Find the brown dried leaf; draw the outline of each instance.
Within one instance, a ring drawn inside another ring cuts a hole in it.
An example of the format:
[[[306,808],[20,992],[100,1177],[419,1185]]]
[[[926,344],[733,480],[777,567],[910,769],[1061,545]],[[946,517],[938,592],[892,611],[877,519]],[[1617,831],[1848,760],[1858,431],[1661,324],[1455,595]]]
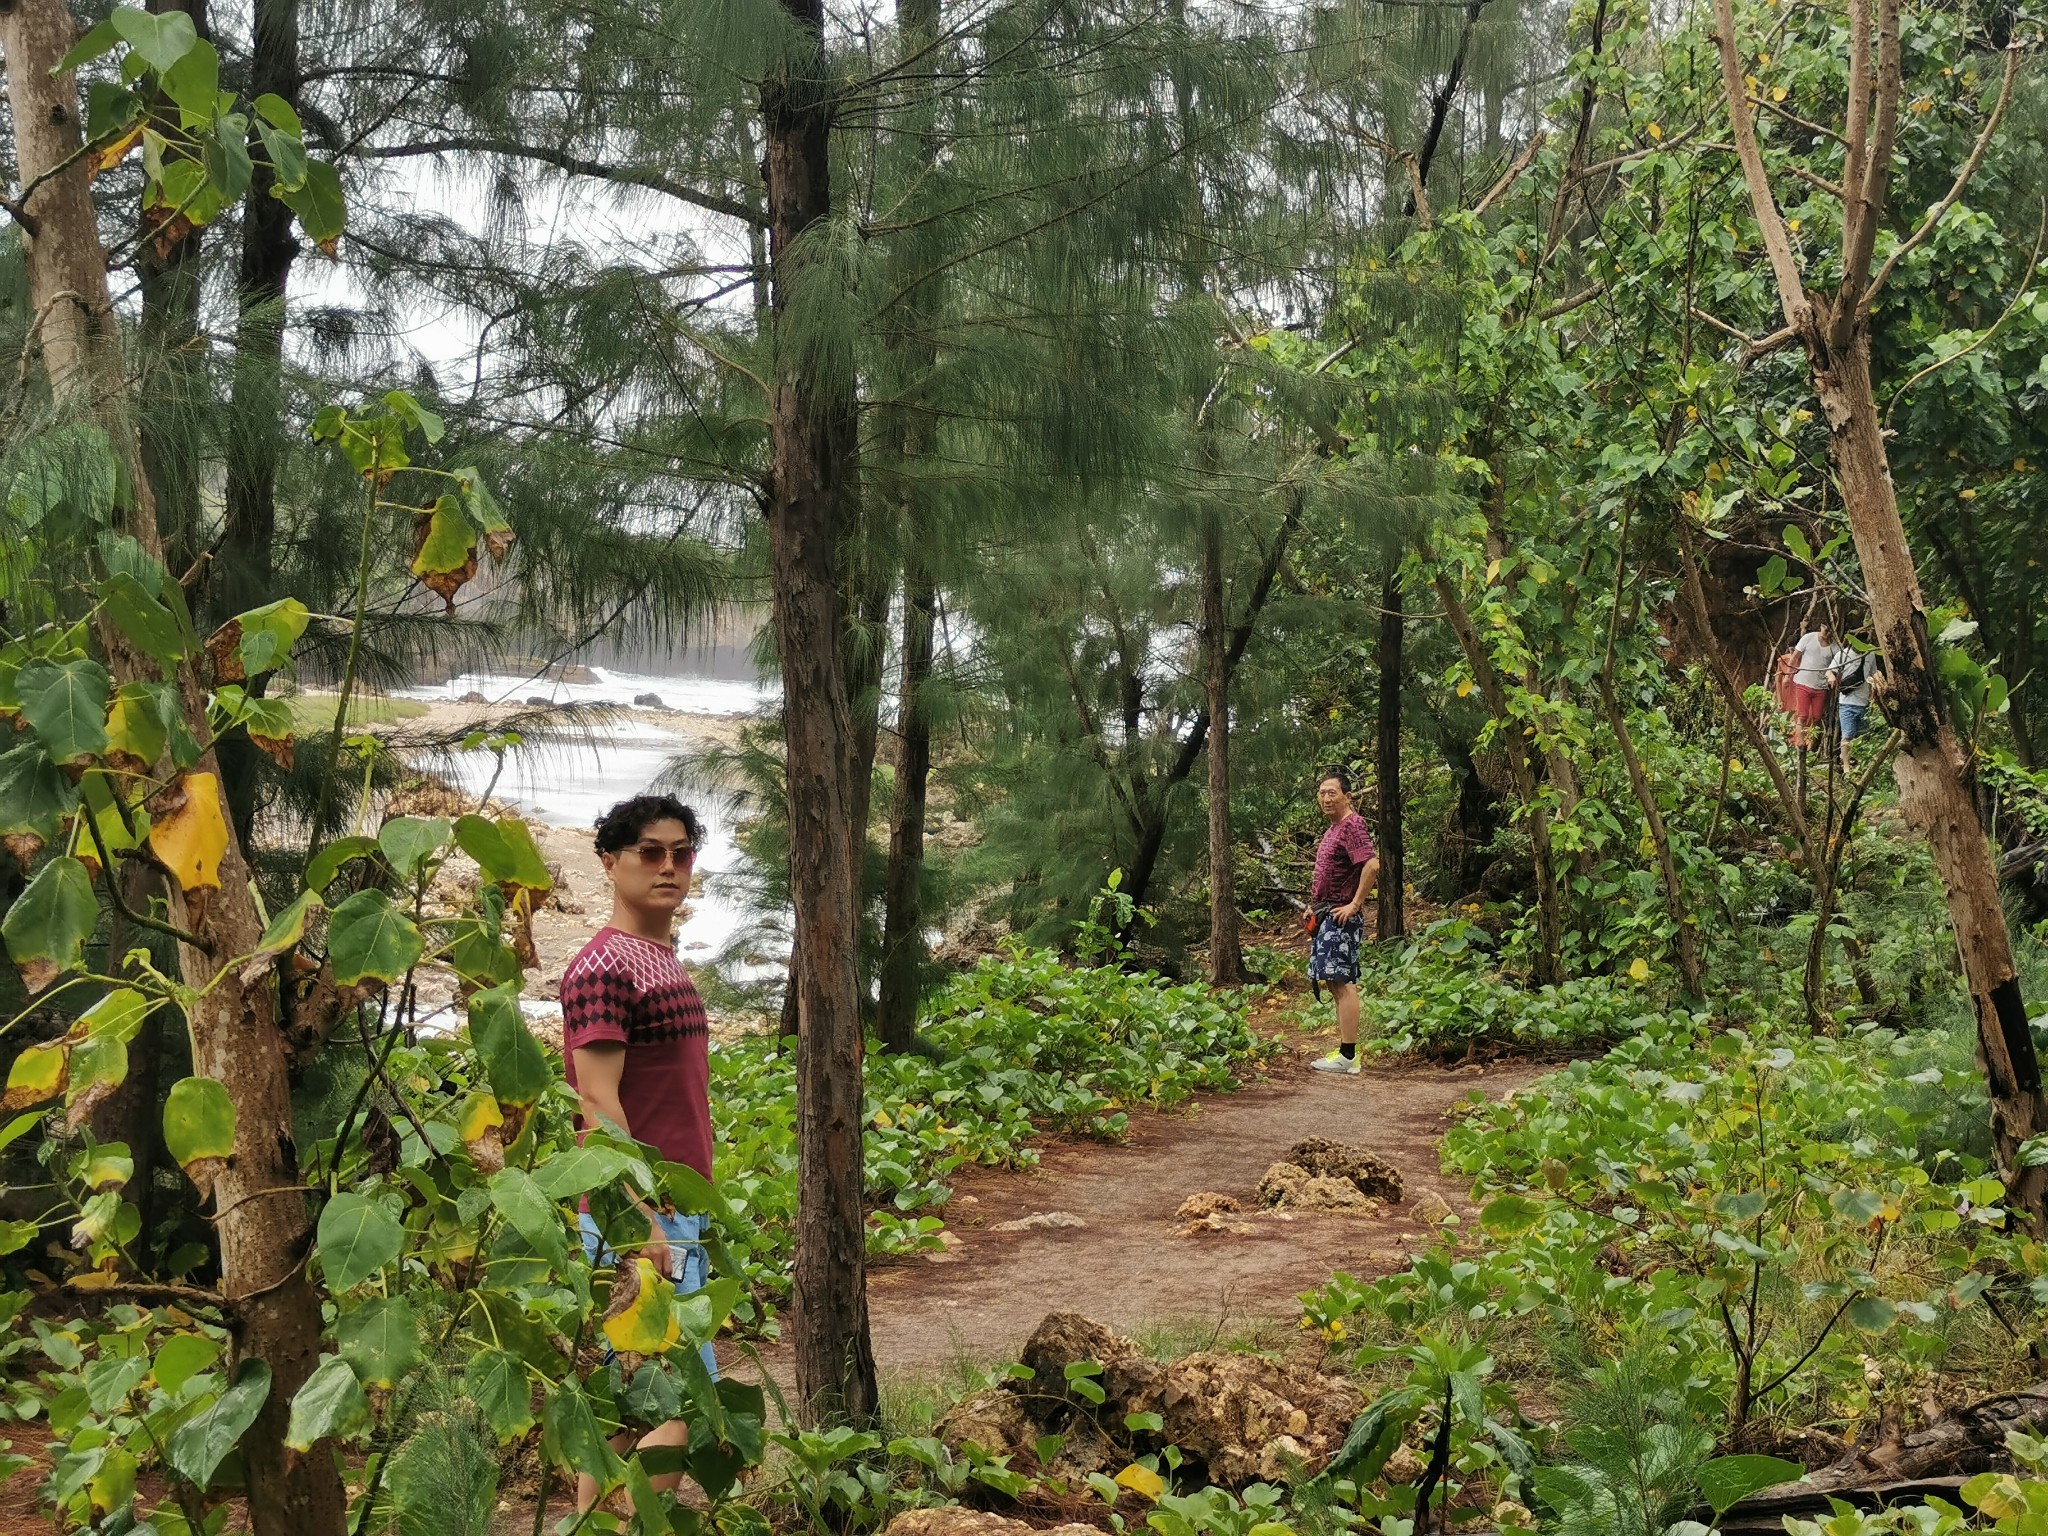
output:
[[[241,658],[242,625],[237,617],[221,626],[207,641],[206,648],[212,664],[215,681],[220,684],[245,682],[246,674]]]
[[[217,1178],[228,1166],[228,1158],[198,1158],[184,1167],[203,1203],[212,1199],[214,1184]]]

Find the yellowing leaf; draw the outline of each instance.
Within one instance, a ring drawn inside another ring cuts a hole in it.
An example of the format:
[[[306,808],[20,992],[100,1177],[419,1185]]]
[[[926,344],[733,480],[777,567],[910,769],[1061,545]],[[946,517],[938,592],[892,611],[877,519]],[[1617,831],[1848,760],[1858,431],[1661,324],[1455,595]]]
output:
[[[1646,981],[1650,973],[1648,963],[1638,956],[1631,964],[1628,973],[1632,979],[1638,982]]]
[[[494,1096],[486,1093],[479,1093],[471,1096],[464,1104],[458,1123],[458,1136],[465,1144],[481,1139],[486,1130],[503,1125],[504,1119],[500,1106]]]
[[[151,803],[152,821],[148,838],[153,852],[186,892],[201,888],[220,888],[219,865],[228,843],[228,829],[222,810],[217,777],[209,772],[187,772]]]
[[[1134,1461],[1115,1476],[1115,1482],[1149,1500],[1156,1501],[1165,1490],[1165,1483],[1159,1474]]]
[[[2027,1512],[2028,1505],[2024,1492],[2016,1479],[2009,1474],[1984,1473],[1968,1481],[1960,1491],[1963,1501],[1972,1505],[1982,1514],[1995,1520],[2016,1519]]]
[[[1647,133],[1653,141],[1660,141],[1664,136],[1663,131],[1658,123],[1652,121],[1647,127]]]
[[[110,170],[117,166],[136,145],[142,142],[145,130],[138,125],[94,156],[92,162],[95,173]]]
[[[679,1341],[681,1330],[672,1305],[673,1286],[658,1274],[650,1261],[640,1257],[634,1262],[638,1283],[636,1292],[628,1306],[604,1320],[603,1331],[614,1349],[622,1353],[660,1354]]]
[[[893,1128],[894,1122],[886,1110],[877,1110],[872,1121],[875,1128],[886,1130]]]
[[[11,1113],[54,1097],[63,1088],[69,1040],[59,1040],[27,1047],[16,1057],[7,1076],[4,1095],[0,1095],[0,1113]]]
[[[1469,696],[1474,688],[1471,679],[1461,679],[1457,686],[1457,695],[1461,698]]]
[[[1774,87],[1771,94],[1773,102],[1783,102],[1786,98],[1788,94],[1787,88],[1782,86]]]

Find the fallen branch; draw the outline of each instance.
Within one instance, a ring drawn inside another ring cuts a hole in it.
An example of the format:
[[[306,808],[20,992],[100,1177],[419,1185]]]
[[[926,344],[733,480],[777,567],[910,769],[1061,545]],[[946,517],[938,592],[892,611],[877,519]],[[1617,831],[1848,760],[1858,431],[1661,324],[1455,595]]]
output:
[[[1912,1433],[1865,1448],[1855,1447],[1834,1464],[1811,1471],[1803,1480],[1766,1489],[1734,1506],[1718,1525],[1724,1536],[1783,1531],[1784,1516],[1826,1514],[1832,1497],[1867,1508],[1914,1501],[1932,1494],[1952,1499],[1960,1479],[2007,1463],[2006,1436],[2015,1431],[2038,1435],[2048,1424],[2048,1383],[2021,1392],[1998,1395],[1948,1412]]]

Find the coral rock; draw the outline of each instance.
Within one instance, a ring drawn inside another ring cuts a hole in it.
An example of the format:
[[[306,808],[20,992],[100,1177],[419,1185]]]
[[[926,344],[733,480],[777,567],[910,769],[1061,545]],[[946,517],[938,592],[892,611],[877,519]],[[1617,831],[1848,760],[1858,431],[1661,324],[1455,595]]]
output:
[[[1233,1196],[1211,1191],[1194,1193],[1183,1201],[1175,1213],[1175,1220],[1185,1222],[1199,1221],[1219,1213],[1234,1213],[1240,1211],[1241,1205]]]
[[[1342,1443],[1351,1424],[1365,1406],[1361,1393],[1347,1381],[1251,1355],[1204,1353],[1187,1356],[1166,1369],[1164,1437],[1204,1464],[1211,1482],[1235,1488],[1253,1481],[1285,1482],[1317,1471]]]
[[[1279,1162],[1269,1168],[1259,1187],[1259,1195],[1268,1205],[1297,1210],[1345,1211],[1360,1214],[1371,1214],[1383,1208],[1385,1201],[1364,1193],[1352,1181],[1339,1177],[1313,1175],[1294,1162]]]
[[[976,1393],[953,1406],[935,1425],[936,1436],[955,1448],[970,1442],[992,1455],[1013,1455],[1021,1448],[1028,1448],[1043,1432],[1028,1413],[1024,1399],[1014,1392],[998,1388]]]
[[[1122,1413],[1155,1411],[1167,1369],[1145,1356],[1133,1342],[1077,1313],[1053,1313],[1044,1318],[1024,1347],[1021,1362],[1035,1373],[1029,1387],[1036,1395],[1062,1395],[1075,1402],[1084,1400],[1068,1386],[1064,1370],[1071,1364],[1092,1361],[1102,1368],[1097,1380],[1113,1404],[1121,1405]]]
[[[1403,1197],[1403,1184],[1400,1172],[1384,1159],[1366,1150],[1318,1136],[1301,1141],[1290,1149],[1284,1160],[1302,1167],[1313,1176],[1341,1178],[1350,1181],[1363,1193],[1390,1203],[1399,1203]]]
[[[1064,1211],[1054,1210],[1035,1214],[996,1224],[989,1230],[1003,1232],[1019,1232],[1037,1229],[1084,1228],[1087,1224],[1085,1219]]]
[[[1431,1226],[1439,1225],[1454,1213],[1442,1196],[1433,1191],[1426,1191],[1417,1198],[1412,1209],[1413,1216],[1423,1224]]]

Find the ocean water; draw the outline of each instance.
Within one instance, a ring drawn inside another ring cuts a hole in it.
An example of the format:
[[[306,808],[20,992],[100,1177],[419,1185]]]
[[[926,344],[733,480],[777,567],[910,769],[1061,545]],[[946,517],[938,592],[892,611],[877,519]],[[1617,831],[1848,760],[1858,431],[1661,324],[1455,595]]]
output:
[[[481,693],[490,703],[521,703],[531,698],[543,698],[552,703],[605,703],[630,706],[636,697],[650,693],[660,696],[664,707],[684,713],[729,715],[749,713],[779,695],[779,685],[772,682],[741,680],[694,674],[644,674],[594,667],[588,669],[595,682],[569,682],[509,674],[465,673],[443,683],[400,690],[397,696],[411,699],[453,702],[472,692]]]
[[[532,818],[559,827],[590,828],[609,806],[648,789],[701,740],[670,718],[629,712],[634,696],[653,693],[679,715],[727,716],[752,712],[778,696],[773,684],[687,675],[645,675],[593,668],[595,683],[561,683],[506,675],[466,674],[444,684],[401,690],[396,696],[425,701],[455,701],[474,691],[494,702],[520,703],[540,696],[555,702],[626,705],[629,711],[597,727],[572,733],[534,735],[507,754],[501,772],[491,752],[460,753],[437,769],[460,789],[479,796],[497,771],[493,796]],[[677,936],[685,964],[702,965],[720,954],[752,919],[733,898],[747,863],[722,795],[686,780],[678,788],[682,799],[698,812],[704,829],[690,914]],[[787,942],[764,934],[756,947],[763,964],[733,967],[736,979],[754,980],[783,972]],[[588,900],[603,901],[603,892],[579,893]]]

